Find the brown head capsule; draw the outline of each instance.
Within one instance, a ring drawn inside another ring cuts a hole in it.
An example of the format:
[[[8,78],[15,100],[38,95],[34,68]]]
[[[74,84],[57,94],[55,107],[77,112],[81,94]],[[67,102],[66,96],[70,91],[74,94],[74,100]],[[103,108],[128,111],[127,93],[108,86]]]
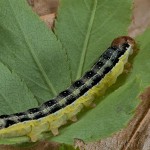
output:
[[[129,44],[133,50],[134,53],[136,51],[136,47],[135,49],[136,45],[135,40],[132,38],[128,36],[121,36],[113,40],[112,44],[110,45],[113,46],[120,47],[121,48],[123,44]]]

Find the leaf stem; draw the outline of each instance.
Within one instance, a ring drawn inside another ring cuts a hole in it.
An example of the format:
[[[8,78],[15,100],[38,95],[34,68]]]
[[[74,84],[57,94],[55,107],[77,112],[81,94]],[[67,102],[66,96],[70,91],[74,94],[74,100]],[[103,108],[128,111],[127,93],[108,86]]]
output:
[[[77,74],[76,79],[79,79],[81,76],[83,72],[83,67],[85,62],[85,58],[87,50],[89,40],[93,24],[95,16],[97,4],[97,0],[94,0],[94,3],[93,8],[91,13],[91,17],[89,23],[86,35],[83,46],[83,48],[81,56],[78,70]]]

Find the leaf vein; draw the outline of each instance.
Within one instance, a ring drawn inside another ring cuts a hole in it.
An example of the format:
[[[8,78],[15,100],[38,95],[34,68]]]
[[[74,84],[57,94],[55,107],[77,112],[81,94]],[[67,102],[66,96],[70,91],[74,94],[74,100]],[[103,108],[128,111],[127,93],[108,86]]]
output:
[[[119,6],[117,7],[118,9],[116,9],[116,11],[115,11],[106,19],[105,20],[96,30],[95,28],[95,32],[94,30],[92,34],[94,34],[98,32],[98,30],[102,29],[103,25],[104,27],[108,21],[110,21],[117,12],[117,10],[121,7]],[[120,2],[120,4],[121,4],[121,3]]]
[[[97,4],[97,0],[94,0],[93,8],[92,11],[90,19],[88,26],[87,32],[85,38],[83,45],[81,56],[79,64],[79,67],[77,73],[76,79],[80,78],[83,72],[83,67],[85,62],[86,52],[87,52],[88,44],[89,41],[92,28],[95,16]]]
[[[39,69],[39,70],[45,81],[45,82],[47,85],[49,89],[49,90],[54,96],[58,94],[57,93],[48,77],[45,71],[40,62],[40,61],[32,48],[32,47],[29,42],[24,32],[21,28],[21,26],[18,20],[11,4],[10,0],[9,0],[9,4],[12,10],[17,23],[19,28],[22,33],[26,43],[29,49],[29,51],[31,55],[34,60],[36,65]]]

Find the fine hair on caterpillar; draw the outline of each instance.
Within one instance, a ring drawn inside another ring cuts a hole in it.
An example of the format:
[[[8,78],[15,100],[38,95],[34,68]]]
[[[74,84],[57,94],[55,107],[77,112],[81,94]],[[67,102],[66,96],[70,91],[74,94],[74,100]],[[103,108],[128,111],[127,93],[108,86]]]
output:
[[[51,131],[54,135],[58,135],[58,128],[64,124],[65,124],[67,120],[77,121],[76,116],[81,110],[84,106],[90,106],[93,100],[98,96],[102,95],[108,87],[115,83],[118,76],[123,72],[124,66],[127,63],[129,55],[133,54],[135,47],[135,41],[130,37],[126,36],[122,36],[115,39],[112,43],[110,47],[108,47],[106,51],[99,57],[97,61],[90,70],[85,73],[81,78],[76,81],[69,87],[65,90],[61,92],[54,98],[44,103],[40,106],[36,108],[32,108],[24,112],[20,112],[15,114],[5,115],[0,115],[0,138],[4,138],[22,136],[26,135],[26,136],[30,137],[31,141],[34,142],[38,140],[40,134],[44,132]]]

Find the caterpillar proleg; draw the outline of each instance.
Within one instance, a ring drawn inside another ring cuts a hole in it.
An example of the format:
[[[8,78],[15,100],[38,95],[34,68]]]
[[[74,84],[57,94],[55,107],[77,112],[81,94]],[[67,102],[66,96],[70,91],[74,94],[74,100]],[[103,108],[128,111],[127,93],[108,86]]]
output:
[[[129,55],[132,55],[135,45],[135,41],[131,38],[127,36],[123,36],[114,40],[109,48],[99,57],[97,62],[93,66],[90,70],[85,73],[79,80],[75,81],[72,85],[52,99],[47,101],[37,108],[32,108],[24,112],[20,112],[15,114],[5,115],[0,115],[0,138],[16,137],[25,135],[29,137],[33,143],[38,140],[41,133],[51,131],[54,135],[58,135],[58,128],[64,124],[65,124],[67,120],[77,121],[76,116],[81,110],[85,106],[90,106],[95,97],[102,95],[108,87],[115,83],[118,76],[123,72],[124,66],[127,63]]]

